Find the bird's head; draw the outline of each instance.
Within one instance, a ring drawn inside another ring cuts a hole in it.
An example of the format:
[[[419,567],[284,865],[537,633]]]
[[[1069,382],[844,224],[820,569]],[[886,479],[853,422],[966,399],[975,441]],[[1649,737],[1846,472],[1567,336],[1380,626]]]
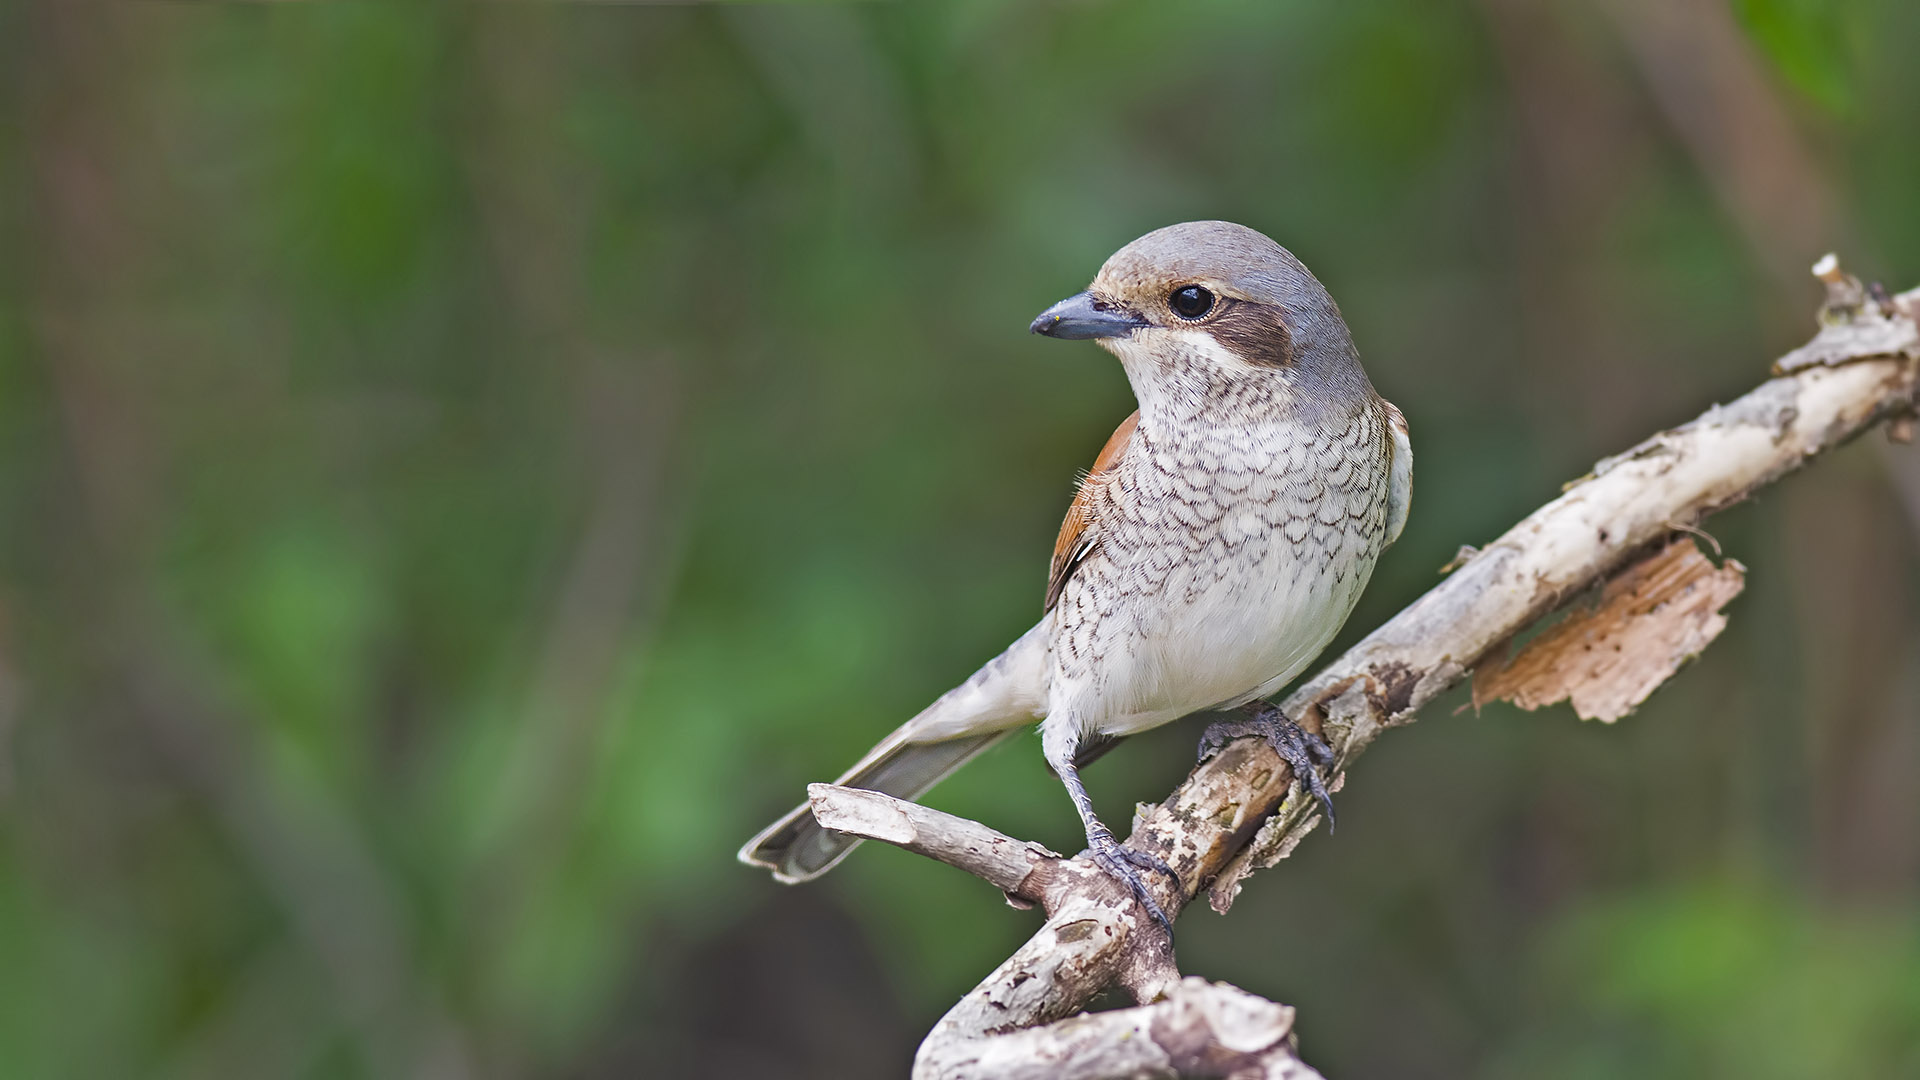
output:
[[[1172,225],[1144,235],[1111,255],[1087,290],[1053,305],[1032,322],[1030,331],[1053,338],[1094,339],[1121,359],[1135,382],[1162,372],[1182,371],[1236,380],[1262,372],[1365,385],[1346,324],[1325,288],[1291,253],[1258,231],[1225,221],[1203,221]]]

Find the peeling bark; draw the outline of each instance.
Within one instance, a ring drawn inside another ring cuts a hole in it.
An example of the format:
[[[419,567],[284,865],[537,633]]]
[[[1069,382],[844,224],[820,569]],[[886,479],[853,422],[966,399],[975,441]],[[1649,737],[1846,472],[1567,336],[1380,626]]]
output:
[[[1719,611],[1745,588],[1745,567],[1731,558],[1717,568],[1690,540],[1678,539],[1612,577],[1602,589],[1596,607],[1576,609],[1503,664],[1483,664],[1473,679],[1473,705],[1504,699],[1529,710],[1568,700],[1579,717],[1610,722],[1628,714],[1720,634],[1728,619]]]
[[[1855,302],[1823,274],[1832,291],[1819,337],[1776,365],[1777,376],[1744,396],[1603,461],[1552,501],[1476,552],[1464,547],[1450,576],[1294,691],[1281,706],[1290,717],[1324,735],[1336,752],[1328,786],[1337,791],[1345,770],[1384,729],[1410,722],[1419,708],[1504,651],[1507,641],[1609,578],[1597,605],[1542,635],[1482,687],[1540,703],[1567,695],[1584,714],[1614,717],[1633,707],[1720,631],[1720,607],[1740,590],[1739,564],[1716,568],[1677,535],[1877,424],[1911,419],[1920,396],[1920,289],[1880,302]],[[1043,929],[944,1016],[922,1045],[913,1074],[921,1080],[956,1078],[1167,1076],[1187,1061],[1187,1075],[1311,1076],[1296,1060],[1215,1067],[1215,1057],[1174,1058],[1195,1031],[1227,1047],[1225,1028],[1192,1019],[1199,980],[1180,981],[1169,947],[1132,896],[1104,874],[970,823],[921,808],[870,803],[884,797],[820,785],[811,792],[822,823],[950,861],[1047,910]],[[1247,874],[1285,858],[1318,821],[1312,801],[1295,792],[1289,770],[1263,742],[1241,739],[1199,765],[1163,803],[1140,807],[1128,845],[1166,859],[1180,883],[1148,874],[1146,884],[1163,910],[1175,914],[1203,889],[1215,910],[1226,912]],[[1062,1021],[1111,985],[1122,986],[1146,1007]],[[1594,641],[1622,657],[1609,665],[1575,662]],[[1242,1003],[1272,1029],[1278,1015]]]
[[[1165,997],[1151,1005],[1082,1015],[1046,1028],[1034,1028],[967,1043],[933,1047],[931,1054],[924,1050],[915,1074],[950,1078],[993,1077],[1003,1080],[1107,1080],[1120,1077],[1153,1080],[1187,1077],[1226,1077],[1239,1080],[1316,1080],[1320,1076],[1296,1056],[1291,1039],[1294,1011],[1223,983],[1188,977],[1170,989]]]

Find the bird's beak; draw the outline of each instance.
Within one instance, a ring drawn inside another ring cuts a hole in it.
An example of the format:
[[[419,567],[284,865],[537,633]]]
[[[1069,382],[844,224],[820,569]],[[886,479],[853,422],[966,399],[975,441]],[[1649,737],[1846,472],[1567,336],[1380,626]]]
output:
[[[1032,333],[1062,339],[1088,339],[1124,337],[1149,323],[1136,312],[1122,304],[1099,297],[1090,292],[1082,292],[1059,302],[1040,314],[1029,327]]]

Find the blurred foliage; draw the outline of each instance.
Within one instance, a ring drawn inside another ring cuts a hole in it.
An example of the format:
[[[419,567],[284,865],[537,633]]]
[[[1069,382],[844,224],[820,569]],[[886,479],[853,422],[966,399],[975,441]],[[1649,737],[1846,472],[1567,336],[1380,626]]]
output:
[[[1648,889],[1637,895],[1568,912],[1550,931],[1540,982],[1562,993],[1540,1025],[1500,1056],[1490,1073],[1505,1076],[1779,1077],[1911,1075],[1920,1068],[1920,1047],[1913,1038],[1914,1011],[1920,1007],[1920,939],[1912,919],[1902,914],[1838,916],[1784,896],[1764,881],[1702,881],[1677,890]]]
[[[736,845],[1037,617],[1048,547],[1075,476],[1131,402],[1105,354],[1025,336],[1033,312],[1083,285],[1109,251],[1158,224],[1218,216],[1260,227],[1302,255],[1341,301],[1377,385],[1410,415],[1421,469],[1414,517],[1349,626],[1349,640],[1422,592],[1459,544],[1485,542],[1605,453],[1743,390],[1812,326],[1807,263],[1832,246],[1863,276],[1920,281],[1918,7],[1907,0],[1337,4],[959,3],[835,6],[121,5],[39,0],[0,9],[0,764],[0,1070],[9,1076],[895,1076],[930,1022],[1034,927],[976,884],[896,851],[864,849],[819,886],[786,891],[733,863]],[[1860,444],[1713,527],[1754,575],[1726,637],[1635,717],[1609,729],[1494,707],[1476,720],[1441,709],[1380,745],[1341,795],[1343,828],[1252,885],[1231,916],[1181,923],[1182,965],[1299,1005],[1305,1053],[1331,1076],[1892,1076],[1920,1072],[1920,608],[1914,454]],[[934,801],[1060,849],[1077,846],[1075,816],[1025,738],[956,776]],[[1089,774],[1109,821],[1183,774],[1196,732],[1179,725],[1130,742]]]
[[[1868,30],[1868,24],[1835,18],[1834,5],[1818,0],[1735,0],[1734,8],[1743,27],[1784,78],[1807,99],[1836,113],[1849,113],[1854,107],[1855,80],[1849,77],[1854,68],[1854,51],[1865,46],[1850,39]]]

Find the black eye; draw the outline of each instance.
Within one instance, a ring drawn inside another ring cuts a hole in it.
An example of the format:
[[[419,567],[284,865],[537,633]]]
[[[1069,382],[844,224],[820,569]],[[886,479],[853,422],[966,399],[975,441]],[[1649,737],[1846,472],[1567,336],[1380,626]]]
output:
[[[1215,304],[1214,294],[1199,285],[1188,285],[1173,291],[1170,295],[1168,301],[1170,308],[1180,317],[1191,320],[1198,319],[1207,314]]]

